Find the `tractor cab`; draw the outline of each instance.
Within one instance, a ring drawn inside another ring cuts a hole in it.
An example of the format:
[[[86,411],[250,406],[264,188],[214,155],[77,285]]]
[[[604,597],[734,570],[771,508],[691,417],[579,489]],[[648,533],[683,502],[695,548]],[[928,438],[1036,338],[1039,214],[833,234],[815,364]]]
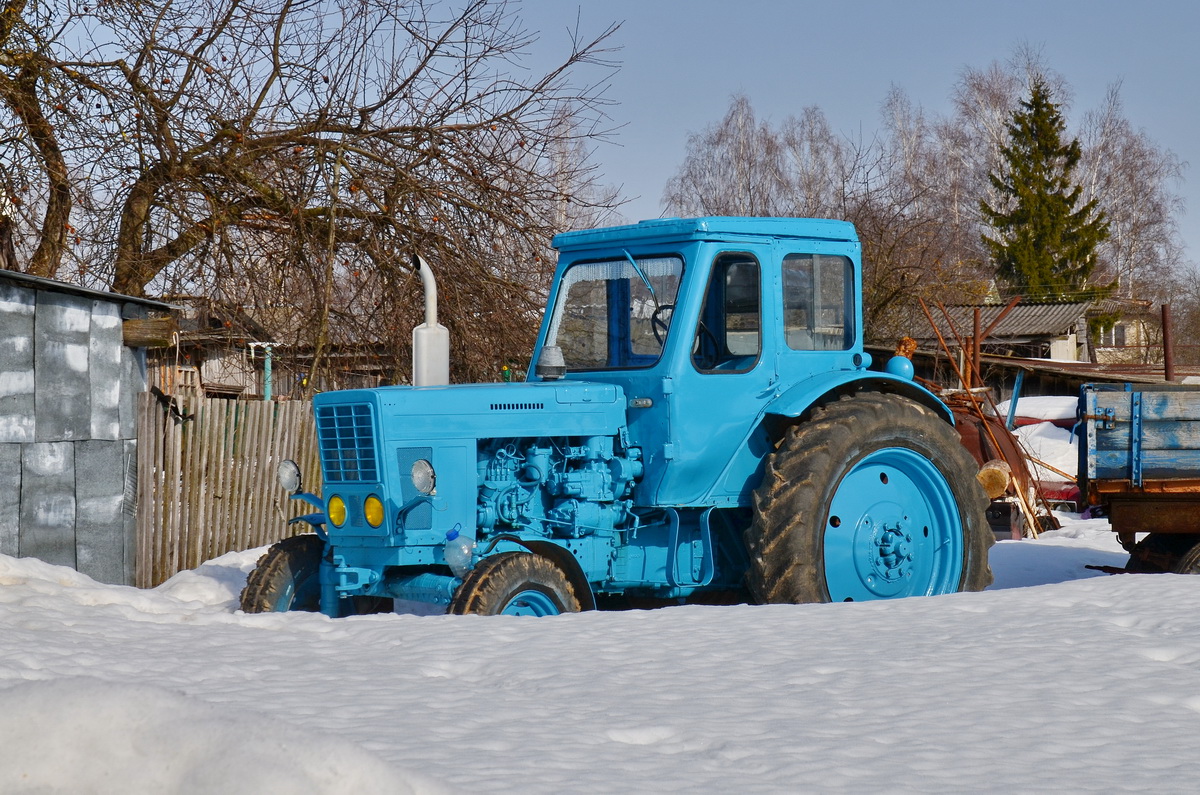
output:
[[[870,361],[861,348],[858,272],[859,245],[850,224],[799,219],[710,219],[645,221],[637,225],[559,235],[560,263],[534,361],[560,360],[563,378],[619,384],[627,395],[630,445],[641,448],[648,468],[638,499],[657,504],[748,505],[750,487],[767,445],[762,418],[783,388],[816,376],[827,390],[831,372],[857,373]],[[531,381],[558,376],[558,371],[534,370]]]

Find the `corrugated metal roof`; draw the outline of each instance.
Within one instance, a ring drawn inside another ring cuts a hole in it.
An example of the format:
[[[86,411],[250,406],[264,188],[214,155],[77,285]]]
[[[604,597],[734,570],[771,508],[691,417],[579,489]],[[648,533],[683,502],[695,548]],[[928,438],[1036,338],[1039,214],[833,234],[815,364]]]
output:
[[[991,333],[987,341],[1027,342],[1066,335],[1076,330],[1091,304],[1087,302],[1072,303],[1020,304],[1012,308]],[[944,308],[959,336],[964,337],[972,335],[974,306],[955,305]],[[1005,305],[983,305],[978,307],[981,311],[981,329],[987,329],[1004,310]],[[948,342],[953,342],[954,337],[945,318],[937,307],[929,307],[940,332]],[[936,339],[927,321],[923,319],[919,325],[914,324],[914,337],[919,340]]]

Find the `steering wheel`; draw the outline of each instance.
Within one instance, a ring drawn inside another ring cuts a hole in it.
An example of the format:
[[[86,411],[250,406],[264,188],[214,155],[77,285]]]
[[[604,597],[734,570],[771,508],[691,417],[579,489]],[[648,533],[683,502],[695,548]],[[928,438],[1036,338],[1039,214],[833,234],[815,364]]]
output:
[[[669,311],[673,314],[674,304],[661,304],[656,306],[650,318],[651,328],[655,338],[660,346],[664,345],[666,335],[669,328],[669,320],[663,320],[662,313]]]

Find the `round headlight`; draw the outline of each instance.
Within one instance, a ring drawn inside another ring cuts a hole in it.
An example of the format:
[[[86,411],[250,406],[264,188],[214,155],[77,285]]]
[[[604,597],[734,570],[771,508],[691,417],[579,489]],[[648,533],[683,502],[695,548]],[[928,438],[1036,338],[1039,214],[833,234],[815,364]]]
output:
[[[411,472],[411,477],[414,487],[422,494],[432,494],[436,486],[436,473],[431,463],[427,460],[423,459],[419,459],[413,464]]]
[[[327,515],[332,524],[339,527],[345,523],[347,514],[345,501],[339,496],[333,496],[328,500],[327,507]]]
[[[302,487],[302,482],[301,471],[298,465],[293,460],[285,459],[277,466],[277,481],[282,488],[291,495],[300,492]]]
[[[366,520],[370,526],[378,528],[382,523],[384,518],[384,509],[381,500],[375,495],[369,495],[364,502],[364,513]]]

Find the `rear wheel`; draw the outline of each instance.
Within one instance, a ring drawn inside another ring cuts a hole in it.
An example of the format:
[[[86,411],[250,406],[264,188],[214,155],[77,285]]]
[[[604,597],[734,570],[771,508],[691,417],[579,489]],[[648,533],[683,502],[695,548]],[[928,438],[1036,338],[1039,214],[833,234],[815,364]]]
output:
[[[529,553],[512,552],[495,555],[484,559],[469,573],[455,594],[448,611],[452,614],[508,615],[542,616],[581,611],[580,602],[566,576],[559,567],[546,558]]]
[[[250,574],[241,595],[241,608],[245,613],[285,612],[290,610],[315,612],[319,610],[320,599],[319,569],[325,543],[313,533],[284,539],[270,547],[260,558],[255,568]]]
[[[752,558],[747,581],[758,601],[772,603],[875,600],[983,589],[993,581],[986,552],[995,540],[985,517],[987,498],[974,476],[977,467],[951,426],[929,409],[899,396],[870,393],[844,398],[816,411],[808,422],[792,427],[766,464],[763,482],[755,493],[755,518],[744,535]]]

